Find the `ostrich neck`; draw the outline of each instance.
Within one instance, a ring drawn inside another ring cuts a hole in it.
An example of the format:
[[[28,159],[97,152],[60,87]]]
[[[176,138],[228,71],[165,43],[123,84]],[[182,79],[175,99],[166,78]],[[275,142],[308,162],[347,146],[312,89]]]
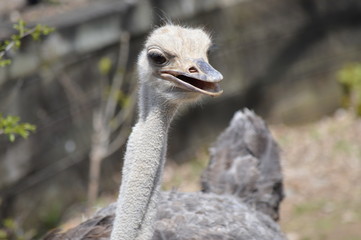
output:
[[[118,200],[115,220],[111,236],[111,240],[132,240],[136,239],[141,240],[146,240],[151,239],[153,232],[153,227],[156,216],[160,181],[165,158],[168,128],[171,121],[176,111],[177,107],[164,101],[158,96],[154,90],[141,86],[140,90],[139,109],[139,116],[138,121],[134,127],[128,140],[123,169],[123,177]]]

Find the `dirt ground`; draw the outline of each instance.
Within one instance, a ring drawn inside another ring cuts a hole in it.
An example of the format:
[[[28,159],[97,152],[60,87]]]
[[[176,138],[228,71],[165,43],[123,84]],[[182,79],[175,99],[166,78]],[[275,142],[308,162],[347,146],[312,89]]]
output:
[[[283,151],[283,168],[286,192],[286,196],[281,208],[281,224],[283,229],[287,234],[290,240],[319,240],[323,239],[332,240],[361,240],[361,119],[356,120],[350,113],[340,110],[334,116],[306,126],[294,127],[275,126],[271,128]]]
[[[282,149],[282,161],[286,196],[281,206],[281,219],[280,223],[289,240],[361,240],[361,119],[356,120],[353,115],[340,109],[334,116],[323,119],[317,122],[298,127],[276,126],[270,126],[271,131]],[[181,191],[195,191],[199,189],[198,178],[208,160],[206,149],[201,151],[195,160],[189,163],[177,166],[171,164],[166,167],[164,178],[164,189],[177,188]]]

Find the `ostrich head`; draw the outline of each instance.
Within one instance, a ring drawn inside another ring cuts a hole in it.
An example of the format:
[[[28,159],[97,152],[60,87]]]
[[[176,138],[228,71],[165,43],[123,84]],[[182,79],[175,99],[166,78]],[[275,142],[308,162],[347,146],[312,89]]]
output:
[[[166,25],[155,30],[147,39],[144,50],[140,54],[138,62],[138,67],[141,83],[146,85],[155,91],[167,101],[194,100],[203,95],[215,96],[219,95],[223,92],[218,84],[223,78],[222,74],[213,68],[208,62],[208,58],[207,53],[211,45],[210,37],[203,31],[199,29],[194,29],[171,25]]]

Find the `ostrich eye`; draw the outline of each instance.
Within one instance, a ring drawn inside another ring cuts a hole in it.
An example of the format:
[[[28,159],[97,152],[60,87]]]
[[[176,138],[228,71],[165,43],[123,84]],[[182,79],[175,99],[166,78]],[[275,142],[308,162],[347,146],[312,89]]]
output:
[[[159,65],[163,65],[167,62],[167,58],[161,53],[157,52],[149,52],[148,55],[148,57],[154,64]]]

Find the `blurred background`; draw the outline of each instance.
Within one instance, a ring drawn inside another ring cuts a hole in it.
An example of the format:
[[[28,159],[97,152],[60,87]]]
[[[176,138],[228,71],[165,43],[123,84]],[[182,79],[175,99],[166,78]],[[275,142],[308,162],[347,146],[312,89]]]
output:
[[[224,94],[218,98],[205,99],[201,104],[186,111],[175,121],[169,141],[168,161],[164,175],[164,190],[175,188],[184,191],[199,191],[199,177],[208,161],[208,149],[227,125],[235,111],[247,107],[252,109],[266,120],[281,148],[286,197],[281,206],[281,227],[290,240],[327,239],[361,239],[361,109],[361,2],[356,0],[153,0],[0,0],[0,38],[2,44],[21,41],[20,48],[0,49],[1,59],[12,60],[0,67],[0,113],[4,116],[18,116],[22,121],[35,125],[36,129],[27,139],[17,138],[13,142],[0,130],[0,239],[36,239],[50,229],[58,226],[71,227],[99,208],[115,200],[121,178],[121,168],[125,142],[136,117],[136,82],[135,65],[137,56],[149,31],[169,20],[176,24],[202,27],[212,35],[215,46],[209,57],[212,65],[224,75]],[[43,36],[37,40],[29,36],[39,30]],[[23,25],[27,26],[23,35],[19,31]],[[39,23],[46,29],[35,28]]]

